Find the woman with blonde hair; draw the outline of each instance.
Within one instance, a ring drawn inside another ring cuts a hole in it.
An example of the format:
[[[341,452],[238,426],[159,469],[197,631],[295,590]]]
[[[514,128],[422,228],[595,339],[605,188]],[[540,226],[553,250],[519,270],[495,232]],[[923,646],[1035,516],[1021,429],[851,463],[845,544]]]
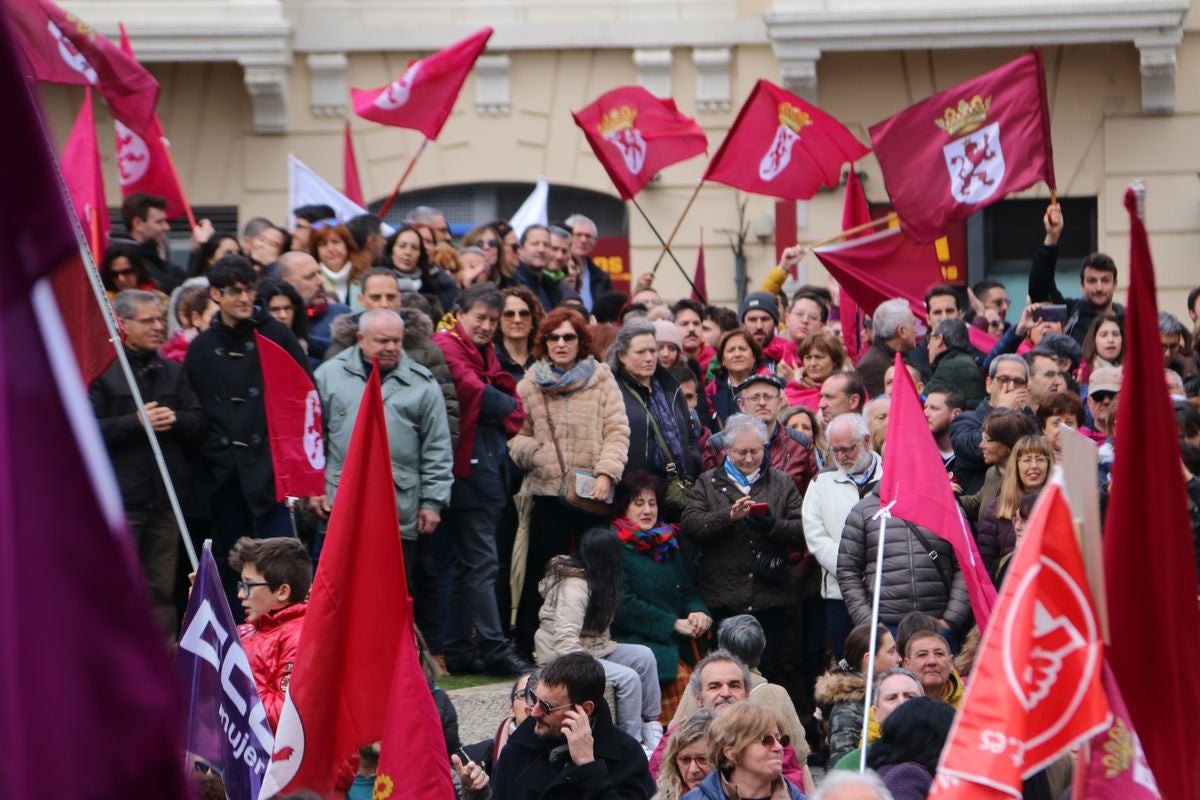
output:
[[[782,732],[785,720],[778,711],[751,701],[744,701],[727,706],[709,727],[709,761],[713,770],[700,786],[684,795],[684,800],[737,800],[741,798],[768,798],[772,800],[803,800],[804,794],[783,775],[784,750],[790,743],[790,737]]]
[[[716,715],[710,709],[700,708],[673,728],[664,753],[663,764],[658,780],[656,793],[650,800],[678,800],[695,788],[710,774],[713,768],[709,758],[708,731]]]
[[[1013,520],[1022,496],[1026,494],[1038,494],[1045,485],[1054,464],[1054,450],[1048,439],[1040,435],[1026,435],[1017,441],[1011,452],[997,497],[981,515],[977,540],[981,556],[990,573],[994,574],[1000,559],[1014,549],[1016,536]]]

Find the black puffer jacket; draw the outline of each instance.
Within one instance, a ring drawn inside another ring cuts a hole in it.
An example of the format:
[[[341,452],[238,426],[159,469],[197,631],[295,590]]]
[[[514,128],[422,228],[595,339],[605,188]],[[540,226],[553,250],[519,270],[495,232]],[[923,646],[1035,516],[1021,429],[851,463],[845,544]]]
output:
[[[968,593],[949,542],[925,528],[917,528],[929,544],[927,548],[900,518],[894,517],[888,521],[884,555],[879,619],[881,623],[895,626],[908,612],[919,611],[942,619],[954,629],[962,630],[971,616]],[[880,523],[872,518],[880,509],[879,491],[877,487],[853,508],[847,518],[840,543],[837,566],[837,579],[847,608],[856,625],[870,622]],[[937,554],[936,560],[930,558],[931,550]]]
[[[804,548],[802,498],[790,476],[772,468],[765,470],[751,489],[750,496],[757,502],[767,502],[774,525],[767,531],[757,530],[752,517],[734,522],[730,517],[730,507],[744,495],[725,474],[721,466],[702,474],[693,488],[682,516],[682,531],[698,552],[697,588],[708,607],[721,612],[745,613],[793,604],[797,598],[796,589],[785,567],[782,581],[774,582],[759,577],[759,556],[786,558],[789,548]]]
[[[307,373],[309,366],[308,359],[291,330],[260,308],[256,308],[252,317],[231,327],[224,324],[219,315],[215,317],[209,330],[199,334],[189,347],[183,368],[209,421],[203,449],[208,474],[205,489],[210,493],[235,471],[250,512],[256,516],[267,513],[276,507],[274,478],[263,395],[263,382],[257,343],[254,336],[256,330],[285,349]]]

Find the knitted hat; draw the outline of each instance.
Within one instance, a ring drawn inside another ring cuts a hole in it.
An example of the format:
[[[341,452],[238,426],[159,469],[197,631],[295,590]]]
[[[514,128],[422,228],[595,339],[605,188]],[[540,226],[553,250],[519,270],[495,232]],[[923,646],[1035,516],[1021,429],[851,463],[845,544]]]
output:
[[[759,310],[768,313],[777,325],[779,321],[779,304],[775,295],[764,291],[757,291],[747,294],[739,310],[739,320],[743,320],[747,313],[752,310]]]
[[[653,321],[656,339],[659,344],[667,343],[675,345],[678,349],[682,350],[682,336],[678,327],[672,322],[668,320],[659,319]]]

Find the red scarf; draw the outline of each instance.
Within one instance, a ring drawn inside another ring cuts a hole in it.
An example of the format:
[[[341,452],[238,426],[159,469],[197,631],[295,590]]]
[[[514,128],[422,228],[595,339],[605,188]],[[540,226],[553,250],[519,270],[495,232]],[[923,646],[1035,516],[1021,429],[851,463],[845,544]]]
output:
[[[612,526],[623,545],[636,551],[640,551],[652,556],[656,562],[660,562],[673,551],[680,548],[676,537],[678,526],[673,524],[664,525],[644,531],[627,517],[619,517],[612,522]]]
[[[440,331],[433,335],[432,340],[443,352],[453,379],[460,407],[460,425],[459,440],[455,453],[453,474],[457,477],[468,477],[471,473],[471,459],[480,410],[485,387],[489,385],[517,399],[517,407],[502,421],[505,432],[510,438],[519,432],[524,421],[525,413],[516,390],[516,380],[501,368],[493,345],[489,343],[483,351],[473,343],[460,324],[456,323],[453,329]]]

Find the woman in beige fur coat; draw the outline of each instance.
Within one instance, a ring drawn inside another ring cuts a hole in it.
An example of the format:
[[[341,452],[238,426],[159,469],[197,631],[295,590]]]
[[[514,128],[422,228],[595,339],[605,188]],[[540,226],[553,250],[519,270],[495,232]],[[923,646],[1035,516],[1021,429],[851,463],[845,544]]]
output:
[[[621,479],[628,456],[629,427],[622,395],[609,367],[592,356],[590,330],[582,315],[572,309],[560,308],[548,314],[539,327],[532,351],[537,360],[517,386],[526,414],[522,429],[509,443],[511,457],[518,467],[527,471],[527,486],[533,497],[526,574],[515,631],[518,646],[523,650],[531,646],[540,601],[537,585],[551,557],[574,552],[582,532],[598,525],[607,526],[608,519],[569,507],[559,500],[567,481],[577,481],[579,470],[595,476],[591,497],[611,503],[614,487]]]

